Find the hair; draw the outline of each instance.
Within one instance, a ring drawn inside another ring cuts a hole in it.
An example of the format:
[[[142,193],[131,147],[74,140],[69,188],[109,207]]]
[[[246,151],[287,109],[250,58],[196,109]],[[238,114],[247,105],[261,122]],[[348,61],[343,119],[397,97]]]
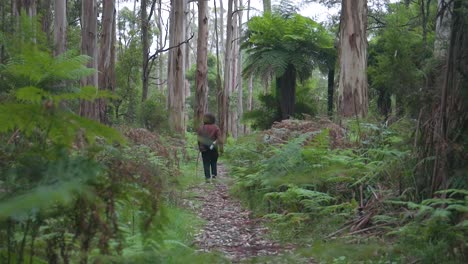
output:
[[[214,124],[215,122],[215,116],[211,113],[207,113],[204,115],[203,122],[205,124]]]

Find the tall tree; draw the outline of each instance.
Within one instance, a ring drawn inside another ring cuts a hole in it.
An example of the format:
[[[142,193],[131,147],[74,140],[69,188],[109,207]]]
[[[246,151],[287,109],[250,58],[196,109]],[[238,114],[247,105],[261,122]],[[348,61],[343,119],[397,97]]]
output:
[[[66,49],[66,34],[67,26],[66,9],[66,5],[65,1],[61,0],[55,0],[54,5],[54,16],[55,14],[54,23],[54,49],[55,55],[62,54]]]
[[[148,72],[149,60],[148,62],[149,54],[149,40],[148,33],[149,23],[147,11],[147,0],[141,0],[140,13],[141,28],[142,48],[142,102],[146,100],[148,95],[149,76]]]
[[[271,13],[271,0],[263,0],[263,9],[264,13]]]
[[[237,112],[238,116],[237,120],[238,126],[238,134],[245,133],[245,125],[241,125],[240,121],[243,115],[244,110],[243,107],[243,86],[242,69],[242,65],[243,59],[242,52],[238,49],[240,49],[240,40],[243,36],[243,29],[242,31],[243,19],[242,21],[243,14],[242,10],[243,6],[243,1],[239,0],[239,5],[240,9],[238,9],[238,21],[239,21],[237,29],[238,29],[237,48],[238,53],[237,68],[237,85],[238,93]]]
[[[231,80],[232,52],[232,18],[233,0],[228,0],[226,35],[225,54],[224,63],[224,83],[223,88],[222,107],[223,111],[220,115],[220,127],[222,135],[222,142],[225,142],[228,134],[229,124],[229,102],[231,87]]]
[[[451,15],[452,17],[453,8],[452,10],[453,3],[452,1],[442,0],[438,0],[438,10],[437,14],[435,38],[434,47],[434,57],[441,59],[445,58],[447,52],[450,35]]]
[[[100,41],[99,69],[98,81],[100,90],[105,90],[114,91],[116,82],[115,77],[115,43],[116,23],[115,12],[116,14],[115,5],[115,0],[108,0],[103,2],[102,27]],[[99,118],[102,123],[108,123],[107,112],[107,105],[105,99],[101,99],[98,101],[99,107]]]
[[[440,106],[436,110],[433,115],[435,118],[434,126],[426,137],[429,142],[434,141],[428,146],[433,146],[433,153],[428,153],[428,156],[435,156],[433,171],[431,179],[431,197],[437,190],[450,188],[450,176],[455,174],[457,170],[463,170],[468,164],[466,157],[466,137],[461,135],[466,135],[468,127],[468,97],[466,92],[468,71],[468,3],[463,0],[453,0],[453,19],[451,27],[451,35],[448,49],[447,60],[444,77],[444,82],[441,88]]]
[[[98,68],[97,55],[97,5],[96,0],[82,0],[81,27],[81,53],[89,56],[90,59],[87,65],[88,67],[96,69]],[[99,110],[95,102],[85,101],[80,102],[80,115],[95,120],[99,120]],[[98,87],[98,76],[97,71],[95,73],[81,80],[81,86],[91,86]]]
[[[342,5],[340,27],[340,78],[338,92],[338,110],[340,115],[346,117],[354,116],[365,117],[368,112],[368,95],[367,72],[367,38],[366,34],[367,22],[367,0],[343,0]]]
[[[248,24],[248,29],[246,33],[246,40],[243,44],[247,57],[244,72],[247,76],[251,74],[262,77],[264,82],[267,82],[270,76],[276,77],[276,92],[275,96],[279,106],[278,114],[280,119],[287,119],[293,117],[295,113],[295,93],[297,80],[305,80],[310,77],[314,68],[321,65],[326,57],[333,48],[333,40],[325,29],[319,24],[308,18],[295,14],[285,16],[275,13],[268,13],[261,17],[255,17],[250,20]]]
[[[197,59],[196,82],[195,103],[194,126],[195,131],[202,122],[204,113],[207,109],[207,94],[208,90],[207,83],[207,75],[208,67],[207,63],[208,37],[208,3],[204,0],[198,0],[198,28],[197,51]]]
[[[170,50],[170,58],[168,82],[168,96],[169,120],[171,128],[177,133],[184,134],[185,130],[185,48],[182,44],[186,35],[185,32],[185,7],[188,1],[184,0],[173,0],[171,8],[171,35],[170,33],[171,43],[170,47],[175,47]]]
[[[238,67],[237,63],[239,58],[238,59],[239,50],[239,46],[238,14],[238,0],[233,1],[232,26],[232,35],[231,58],[232,58],[230,67],[231,71],[230,90],[230,98],[236,98],[237,89],[239,89],[238,83],[237,72]],[[232,100],[233,104],[229,109],[229,122],[228,120],[229,127],[229,131],[233,138],[238,138],[238,119],[237,104],[235,100]]]
[[[18,15],[21,11],[22,10],[24,10],[27,16],[32,17],[37,15],[37,7],[36,0],[16,0],[16,5],[15,5],[17,9],[16,11]]]

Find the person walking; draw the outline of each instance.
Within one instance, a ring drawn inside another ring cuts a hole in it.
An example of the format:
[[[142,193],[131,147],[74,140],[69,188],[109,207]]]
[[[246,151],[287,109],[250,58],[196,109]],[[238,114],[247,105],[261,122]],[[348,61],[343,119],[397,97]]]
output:
[[[220,144],[221,135],[219,127],[215,123],[215,116],[210,113],[205,113],[203,120],[203,125],[199,127],[197,131],[198,139],[198,146],[202,156],[205,178],[207,182],[211,179],[215,179],[217,175],[217,162],[219,154],[218,153],[218,144]]]

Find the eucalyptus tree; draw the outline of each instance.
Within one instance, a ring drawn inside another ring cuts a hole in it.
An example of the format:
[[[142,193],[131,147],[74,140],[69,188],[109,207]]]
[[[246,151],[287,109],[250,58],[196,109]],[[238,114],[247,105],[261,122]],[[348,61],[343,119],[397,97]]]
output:
[[[450,37],[444,71],[442,72],[443,80],[438,93],[439,101],[437,107],[433,107],[432,114],[424,122],[422,140],[419,145],[423,153],[420,163],[424,165],[419,174],[426,196],[432,197],[438,190],[451,188],[460,189],[468,188],[465,174],[468,163],[466,158],[468,118],[468,96],[466,92],[468,85],[467,77],[468,73],[468,3],[464,0],[454,0],[452,21],[450,27]]]
[[[115,0],[108,0],[103,2],[102,25],[100,35],[100,40],[98,70],[99,70],[98,79],[99,89],[102,90],[115,91],[116,80],[115,71],[115,45],[116,33]],[[105,100],[101,99],[98,102],[99,114],[99,118],[102,123],[109,123],[107,115],[107,104]]]
[[[185,56],[184,37],[186,36],[185,31],[186,27],[185,14],[187,0],[178,0],[176,1],[172,1],[171,11],[170,42],[170,46],[173,47],[170,51],[169,57],[168,84],[168,98],[169,122],[172,130],[178,133],[183,134],[185,131]]]
[[[96,0],[82,0],[82,17],[81,22],[82,26],[81,31],[81,53],[90,57],[90,60],[87,65],[91,68],[96,69],[98,68],[97,53],[97,5]],[[80,115],[95,120],[99,120],[99,116],[98,109],[96,103],[87,101],[82,101],[80,105]],[[98,76],[97,71],[95,73],[81,80],[81,86],[91,86],[98,87]]]
[[[367,25],[367,0],[342,0],[340,28],[340,44],[339,48],[340,56],[340,76],[338,94],[338,111],[341,116],[348,117],[353,116],[366,117],[368,110],[368,95],[367,72],[367,37],[366,33]]]
[[[208,59],[208,46],[208,3],[204,0],[198,0],[198,29],[197,50],[196,83],[195,102],[194,125],[194,129],[197,129],[201,123],[206,110],[207,110],[207,97],[208,89],[207,85]]]
[[[55,0],[54,5],[54,16],[55,14],[54,21],[54,51],[55,55],[62,54],[66,49],[66,36],[67,24],[66,9],[66,5],[65,1],[61,0]]]
[[[228,135],[229,123],[229,101],[231,89],[231,79],[232,71],[231,73],[232,61],[232,24],[233,0],[228,0],[227,18],[226,31],[226,43],[224,53],[224,80],[222,102],[222,111],[219,118],[220,122],[220,127],[222,135],[222,140],[224,143]]]
[[[246,32],[245,41],[242,46],[245,51],[247,56],[244,71],[245,75],[253,74],[262,78],[265,82],[272,76],[276,78],[276,97],[278,101],[281,119],[287,119],[295,115],[295,98],[296,84],[297,80],[305,80],[311,76],[313,69],[326,63],[325,54],[333,53],[333,40],[330,34],[319,24],[310,19],[297,14],[283,15],[276,13],[267,14],[260,17],[254,17],[248,23],[248,28]]]

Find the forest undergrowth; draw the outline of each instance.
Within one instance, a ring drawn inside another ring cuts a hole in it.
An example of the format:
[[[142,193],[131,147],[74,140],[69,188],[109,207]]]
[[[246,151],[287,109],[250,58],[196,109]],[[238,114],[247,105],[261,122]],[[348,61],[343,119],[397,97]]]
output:
[[[412,136],[416,124],[404,118],[388,127],[376,123],[350,121],[342,130],[333,126],[324,126],[320,120],[310,121],[286,120],[275,125],[269,130],[241,138],[229,146],[226,154],[235,182],[232,192],[259,216],[268,219],[275,238],[288,242],[294,241],[303,245],[302,253],[325,263],[464,263],[468,257],[466,253],[468,194],[466,188],[442,190],[432,198],[421,196],[422,190],[415,175],[415,169],[418,164],[414,154]]]

